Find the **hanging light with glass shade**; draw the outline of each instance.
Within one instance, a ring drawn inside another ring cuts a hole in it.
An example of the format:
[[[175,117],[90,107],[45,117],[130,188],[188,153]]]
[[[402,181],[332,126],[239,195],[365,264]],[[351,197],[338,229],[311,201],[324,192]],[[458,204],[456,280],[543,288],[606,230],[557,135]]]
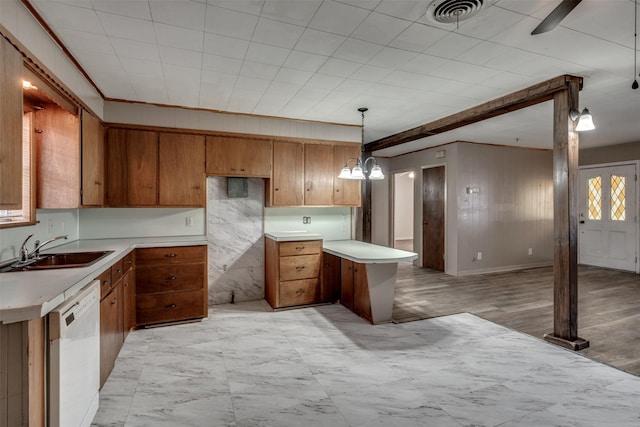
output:
[[[358,158],[348,158],[345,164],[337,178],[347,179],[364,180],[364,179],[375,180],[381,180],[385,178],[381,168],[378,164],[376,159],[372,156],[363,161],[361,156]],[[368,108],[362,107],[357,110],[361,113],[362,120],[361,131],[361,144],[364,144],[364,116]],[[369,162],[374,163],[370,170],[367,170],[367,166]],[[349,165],[349,161],[354,161],[355,165],[351,169]]]

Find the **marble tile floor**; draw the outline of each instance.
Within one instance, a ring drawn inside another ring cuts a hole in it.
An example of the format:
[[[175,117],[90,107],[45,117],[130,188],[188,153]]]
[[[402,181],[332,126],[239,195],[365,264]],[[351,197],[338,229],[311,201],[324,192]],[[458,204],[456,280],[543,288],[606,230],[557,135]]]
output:
[[[313,427],[318,426],[502,426],[506,427],[579,426],[640,426],[640,378],[552,345],[540,339],[514,331],[466,313],[400,324],[370,325],[340,305],[328,305],[273,313],[264,301],[215,306],[203,322],[136,331],[128,335],[113,372],[100,393],[100,407],[93,426],[194,426],[198,427],[243,426]]]

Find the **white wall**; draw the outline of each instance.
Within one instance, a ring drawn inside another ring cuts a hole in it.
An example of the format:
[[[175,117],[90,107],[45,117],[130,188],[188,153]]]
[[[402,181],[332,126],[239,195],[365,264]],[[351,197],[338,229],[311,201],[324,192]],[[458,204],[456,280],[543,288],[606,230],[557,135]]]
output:
[[[338,207],[326,208],[299,208],[265,208],[265,212],[264,222],[265,232],[284,231],[305,231],[322,234],[324,240],[342,240],[351,238],[351,209]],[[311,224],[303,224],[303,216],[307,216],[311,218]]]
[[[403,172],[394,174],[393,179],[394,191],[393,196],[394,200],[393,203],[394,207],[393,212],[393,240],[413,240],[414,193],[414,178],[409,177],[408,172]]]
[[[206,235],[205,208],[98,208],[94,209],[79,209],[79,235],[83,239],[164,236],[199,235]],[[187,225],[186,217],[191,218],[191,226]]]
[[[5,261],[19,257],[19,251],[22,244],[26,237],[30,234],[35,234],[28,242],[28,249],[32,251],[35,240],[44,241],[57,236],[64,235],[68,235],[68,240],[74,240],[78,239],[79,233],[78,225],[79,221],[77,209],[64,210],[38,209],[36,213],[37,220],[40,221],[36,225],[10,228],[0,229],[0,261]],[[65,239],[60,241],[53,242],[46,248],[51,248],[66,243]]]

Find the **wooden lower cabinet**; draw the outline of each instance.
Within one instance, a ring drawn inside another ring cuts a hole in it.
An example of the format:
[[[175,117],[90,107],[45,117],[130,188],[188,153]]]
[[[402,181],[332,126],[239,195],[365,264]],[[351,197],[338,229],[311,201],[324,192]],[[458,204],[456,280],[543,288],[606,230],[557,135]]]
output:
[[[122,281],[118,281],[104,298],[100,301],[100,387],[101,389],[113,368],[116,359],[124,340],[123,333],[123,294]]]
[[[333,302],[340,300],[341,296],[341,258],[335,255],[327,253],[323,253],[322,279],[321,288],[321,297],[322,301]]]
[[[135,252],[133,251],[123,257],[123,263],[124,273],[122,277],[123,295],[123,326],[124,340],[130,331],[135,328],[136,323],[135,318],[135,302]]]
[[[135,293],[136,325],[141,326],[185,320],[203,318],[207,316],[208,303],[207,298],[207,265],[206,246],[194,246],[153,248],[136,249],[136,288]]]
[[[265,242],[265,298],[273,308],[279,308],[310,304],[323,302],[321,287],[322,255],[322,240],[280,242],[267,238]]]
[[[355,313],[371,322],[372,319],[368,283],[366,269],[366,264],[357,263],[343,258],[341,262],[341,304],[348,308]]]

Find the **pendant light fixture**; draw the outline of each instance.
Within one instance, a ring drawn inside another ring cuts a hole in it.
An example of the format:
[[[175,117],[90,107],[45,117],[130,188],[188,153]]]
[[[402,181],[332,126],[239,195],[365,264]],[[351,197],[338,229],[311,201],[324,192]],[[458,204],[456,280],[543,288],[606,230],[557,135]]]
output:
[[[634,0],[634,80],[631,87],[634,90],[638,89],[639,85],[636,77],[637,69],[637,10],[638,0]]]
[[[361,180],[367,179],[372,180],[381,180],[385,178],[381,168],[378,164],[376,159],[372,156],[363,161],[361,156],[358,158],[348,158],[345,164],[337,178]],[[361,114],[362,119],[361,134],[361,144],[364,144],[364,114],[369,109],[365,107],[361,107],[357,109]],[[367,165],[370,161],[374,163],[370,171],[367,170]],[[349,164],[350,161],[356,162],[351,170]]]

